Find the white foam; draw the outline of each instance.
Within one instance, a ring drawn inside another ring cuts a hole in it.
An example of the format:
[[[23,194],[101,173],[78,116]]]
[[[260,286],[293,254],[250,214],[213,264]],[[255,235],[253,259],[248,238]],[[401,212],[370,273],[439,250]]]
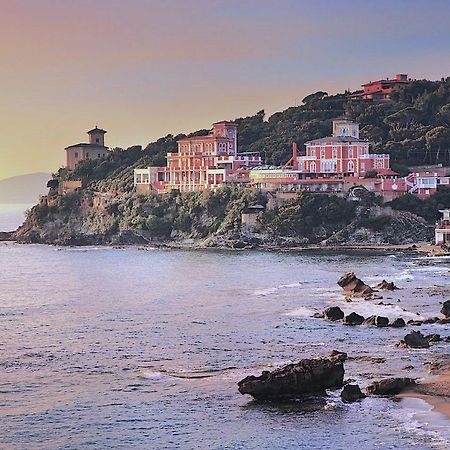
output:
[[[372,301],[358,300],[350,303],[346,303],[340,306],[346,315],[350,314],[352,311],[365,317],[368,317],[374,315],[379,315],[387,317],[391,320],[401,317],[404,319],[419,320],[424,320],[424,317],[413,312],[407,311],[396,305],[380,305],[372,303]]]
[[[165,377],[165,376],[162,372],[158,371],[143,371],[142,373],[141,371],[140,377],[150,381],[154,381],[155,382],[163,380]]]
[[[279,290],[286,289],[298,288],[302,286],[302,283],[298,282],[295,283],[278,285],[279,286],[269,287],[264,289],[260,289],[253,292],[253,295],[260,296],[265,296],[273,294],[279,291]]]
[[[299,308],[284,314],[285,316],[296,317],[311,317],[315,312],[319,312],[319,311],[311,309],[312,308],[303,307],[299,307]]]

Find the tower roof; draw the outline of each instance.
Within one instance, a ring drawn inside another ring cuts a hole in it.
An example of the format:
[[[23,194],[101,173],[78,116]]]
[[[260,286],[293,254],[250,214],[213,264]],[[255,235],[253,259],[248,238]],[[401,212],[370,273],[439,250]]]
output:
[[[108,132],[104,130],[99,128],[96,126],[95,128],[88,131],[87,130],[87,134],[96,133],[94,132],[99,132],[104,134]]]

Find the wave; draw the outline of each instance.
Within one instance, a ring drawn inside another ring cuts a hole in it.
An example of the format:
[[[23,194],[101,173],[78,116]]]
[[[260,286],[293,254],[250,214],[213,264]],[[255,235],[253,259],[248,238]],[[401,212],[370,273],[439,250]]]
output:
[[[283,284],[277,286],[261,289],[255,290],[252,295],[259,296],[265,296],[273,294],[279,291],[280,290],[286,289],[290,289],[302,287],[305,283],[303,282],[295,282],[297,283]]]

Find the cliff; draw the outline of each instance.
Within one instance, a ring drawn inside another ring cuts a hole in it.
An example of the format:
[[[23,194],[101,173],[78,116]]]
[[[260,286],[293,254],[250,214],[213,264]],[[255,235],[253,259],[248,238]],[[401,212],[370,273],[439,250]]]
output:
[[[226,187],[215,192],[156,195],[137,195],[128,193],[116,196],[104,207],[93,207],[91,201],[93,193],[85,190],[58,197],[54,206],[38,205],[32,208],[25,223],[13,235],[18,242],[69,245],[121,244],[186,245],[201,247],[290,247],[315,244],[325,245],[364,244],[402,244],[431,240],[432,229],[425,219],[408,212],[396,211],[389,207],[379,205],[379,199],[371,195],[359,202],[350,201],[335,195],[303,193],[279,206],[272,208],[266,196],[250,189],[234,189]],[[269,206],[258,214],[256,224],[250,227],[241,223],[241,215],[248,206],[256,203]]]

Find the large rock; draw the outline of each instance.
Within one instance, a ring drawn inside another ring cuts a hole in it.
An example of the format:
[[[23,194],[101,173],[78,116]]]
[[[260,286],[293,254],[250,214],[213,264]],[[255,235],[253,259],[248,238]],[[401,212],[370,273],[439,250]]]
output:
[[[446,300],[448,301],[445,301],[442,308],[440,312],[447,318],[450,318],[450,300]]]
[[[326,356],[332,358],[333,358],[341,362],[345,362],[348,358],[348,357],[347,353],[335,350],[331,350],[333,351],[327,353]]]
[[[389,320],[387,317],[379,316],[371,316],[364,320],[363,324],[366,325],[371,325],[379,327],[387,327],[389,324]]]
[[[343,288],[344,292],[348,295],[358,297],[370,298],[371,294],[373,293],[373,289],[368,285],[358,278],[356,276],[353,272],[349,272],[340,277],[338,281],[338,285]]]
[[[364,321],[365,320],[364,317],[354,312],[350,313],[352,314],[347,315],[344,319],[343,323],[347,325],[361,325]]]
[[[332,358],[326,358],[304,359],[295,364],[291,364],[273,371],[263,371],[261,377],[249,376],[238,382],[238,389],[241,394],[248,394],[259,400],[272,400],[294,398],[309,395],[321,395],[325,394],[325,389],[330,388],[338,388],[343,386],[344,370],[342,361],[338,358],[330,357]]]
[[[339,307],[335,306],[334,307],[330,307],[325,310],[324,313],[324,317],[329,320],[334,321],[340,320],[344,318],[344,313]]]
[[[396,395],[403,391],[406,388],[415,385],[415,380],[410,378],[391,378],[372,383],[372,384],[367,387],[368,394],[385,396],[390,395]]]
[[[341,393],[341,398],[344,402],[348,403],[357,401],[361,399],[364,399],[366,396],[360,389],[358,385],[353,385],[349,384],[344,387],[344,388]]]
[[[419,331],[412,331],[412,332],[406,335],[399,345],[400,347],[413,348],[429,348],[429,342],[425,336]]]
[[[391,291],[398,289],[398,287],[393,283],[395,282],[387,282],[386,280],[382,280],[377,286],[376,284],[376,289],[390,290]]]

